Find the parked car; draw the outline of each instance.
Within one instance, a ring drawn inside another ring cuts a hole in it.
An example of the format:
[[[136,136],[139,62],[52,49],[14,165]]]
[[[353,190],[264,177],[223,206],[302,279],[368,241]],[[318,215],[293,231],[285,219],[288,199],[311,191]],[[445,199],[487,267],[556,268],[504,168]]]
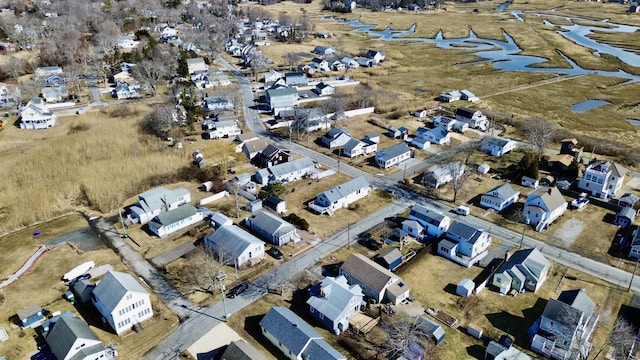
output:
[[[284,254],[278,249],[274,247],[272,247],[266,251],[269,255],[276,259],[282,259],[284,258]]]
[[[372,250],[376,251],[381,249],[383,245],[375,240],[375,239],[368,237],[367,238],[363,238],[358,240],[358,243],[362,245],[371,250]]]
[[[459,215],[468,216],[470,213],[470,208],[465,206],[460,205],[460,206],[457,207],[453,209],[454,212]]]
[[[246,291],[249,287],[249,283],[244,282],[234,287],[227,292],[226,297],[232,299]]]

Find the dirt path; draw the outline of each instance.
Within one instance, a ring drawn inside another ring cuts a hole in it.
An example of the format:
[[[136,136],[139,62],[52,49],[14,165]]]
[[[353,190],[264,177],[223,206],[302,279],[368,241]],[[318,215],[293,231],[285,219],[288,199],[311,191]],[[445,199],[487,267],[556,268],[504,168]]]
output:
[[[513,92],[524,90],[532,88],[546,85],[579,78],[590,75],[591,74],[583,74],[579,75],[567,75],[556,77],[549,79],[542,80],[536,83],[531,84],[522,86],[507,90],[502,91],[487,95],[482,96],[479,98],[484,99],[495,96]]]
[[[41,245],[35,253],[31,255],[23,265],[12,275],[6,280],[0,284],[0,289],[1,289],[9,285],[18,280],[20,276],[21,276],[32,267],[42,254],[43,254],[49,249],[45,245]]]

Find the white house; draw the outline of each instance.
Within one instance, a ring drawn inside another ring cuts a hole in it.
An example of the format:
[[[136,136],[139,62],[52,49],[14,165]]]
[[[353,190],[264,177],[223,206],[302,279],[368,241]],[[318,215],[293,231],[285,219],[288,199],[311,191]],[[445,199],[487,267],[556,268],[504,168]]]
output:
[[[440,94],[439,99],[440,101],[449,103],[450,102],[454,102],[460,100],[462,95],[459,90],[455,90],[446,92]]]
[[[311,69],[323,72],[326,72],[330,70],[328,61],[327,60],[318,58],[313,58],[309,66]]]
[[[154,217],[149,223],[149,230],[159,237],[164,238],[180,230],[195,224],[203,220],[204,216],[202,211],[189,204],[184,204],[174,209],[166,212],[163,212]]]
[[[433,238],[437,238],[445,234],[451,223],[451,218],[441,213],[430,210],[423,206],[416,203],[411,209],[409,215],[409,220],[414,220],[419,222],[425,229],[425,235]]]
[[[415,220],[404,220],[402,223],[402,231],[415,238],[418,240],[422,240],[425,234],[424,230],[426,229],[421,225],[421,223]]]
[[[314,330],[311,326],[286,307],[279,306],[272,307],[262,319],[259,324],[263,336],[282,352],[285,358],[293,360],[309,360],[313,359],[330,360],[346,360],[345,356],[341,354],[327,343],[319,333]]]
[[[359,176],[317,195],[316,200],[308,205],[310,208],[320,213],[327,213],[333,216],[333,212],[338,209],[347,207],[358,200],[368,196],[371,190],[369,184],[363,176]]]
[[[494,272],[492,279],[492,284],[498,288],[501,294],[506,294],[513,290],[519,293],[525,290],[535,292],[540,288],[547,277],[551,264],[536,248],[517,250],[513,255]]]
[[[305,177],[310,176],[316,173],[315,169],[315,165],[311,159],[305,157],[280,164],[256,171],[255,175],[256,183],[261,185],[265,185],[271,182],[275,182],[286,183],[299,180]]]
[[[105,320],[116,332],[119,336],[131,329],[134,325],[139,324],[149,319],[153,316],[153,312],[149,294],[130,274],[119,272],[109,271],[96,286],[91,294],[91,298],[92,302]]]
[[[344,145],[342,150],[342,154],[348,156],[349,158],[353,158],[364,153],[363,149],[364,147],[364,142],[361,141],[353,138],[350,138]]]
[[[437,189],[441,186],[449,182],[459,178],[465,173],[466,166],[460,162],[456,161],[447,164],[439,165],[424,173],[422,181],[423,185],[427,185]]]
[[[364,305],[362,290],[358,284],[349,285],[346,278],[342,275],[337,277],[325,277],[323,281],[311,287],[310,291],[311,295],[307,302],[309,309],[309,313],[313,317],[325,327],[338,335],[349,328],[349,319],[354,315],[360,312],[361,306]]]
[[[354,59],[350,57],[344,57],[339,61],[344,64],[347,69],[355,69],[359,67],[359,62]]]
[[[230,120],[226,121],[213,122],[214,129],[205,134],[205,138],[211,139],[230,138],[234,137],[242,133],[241,129],[235,120]]]
[[[266,211],[257,211],[245,220],[247,226],[268,242],[280,246],[290,242],[296,243],[301,240],[294,226],[281,218]]]
[[[411,151],[405,142],[401,142],[386,149],[376,152],[375,157],[376,165],[382,169],[386,169],[391,167],[411,157]]]
[[[216,252],[223,262],[230,261],[238,268],[247,265],[251,266],[263,260],[264,258],[264,247],[265,243],[251,234],[235,225],[223,225],[213,232],[204,237],[204,244]]]
[[[477,110],[470,109],[465,107],[457,107],[455,115],[456,120],[462,121],[468,123],[470,128],[479,129],[485,132],[489,127],[489,121],[486,115],[481,112]]]
[[[368,50],[365,55],[366,58],[371,59],[374,61],[374,65],[376,65],[381,62],[383,62],[386,58],[386,56],[384,52],[377,50]]]
[[[198,57],[196,58],[192,58],[185,60],[187,61],[188,71],[190,75],[193,74],[203,72],[207,72],[208,70],[208,66],[204,60],[203,58]]]
[[[315,86],[315,91],[318,95],[323,96],[329,96],[334,94],[335,90],[335,88],[327,83],[322,82]]]
[[[514,140],[498,137],[491,137],[482,141],[481,150],[484,152],[488,153],[493,156],[502,156],[511,151],[516,149],[517,144]]]
[[[449,143],[451,140],[451,136],[449,132],[445,129],[441,127],[437,127],[424,131],[419,132],[416,136],[425,140],[432,144],[443,145]]]
[[[462,222],[454,221],[449,227],[446,233],[446,238],[438,243],[438,254],[464,266],[469,267],[478,262],[488,254],[488,249],[492,242],[492,238],[490,234],[482,229],[478,229]]]
[[[0,85],[0,108],[7,104],[11,103],[12,104],[16,104],[20,99],[20,91],[19,87],[10,85]]]
[[[346,129],[335,127],[333,127],[325,134],[320,139],[322,144],[330,149],[331,149],[343,146],[351,139],[350,132]]]
[[[523,211],[523,213],[530,225],[535,226],[535,230],[540,232],[548,227],[551,223],[564,214],[567,208],[568,204],[560,192],[556,187],[547,187],[541,186],[528,195]]]
[[[130,208],[131,215],[139,224],[145,224],[150,221],[156,216],[161,213],[175,209],[179,206],[190,202],[191,200],[190,192],[185,188],[177,188],[173,190],[169,190],[163,187],[158,187],[138,195],[139,200],[135,205]]]
[[[489,191],[481,196],[480,205],[486,208],[493,209],[497,211],[501,211],[505,209],[509,206],[517,201],[520,193],[512,188],[509,184],[505,183],[494,188]]]
[[[620,190],[624,182],[624,178],[628,170],[625,168],[611,161],[605,161],[604,160],[594,162],[587,167],[579,181],[578,186],[581,190],[589,193],[593,196],[605,199],[614,197]]]
[[[91,360],[95,359],[110,360],[115,358],[113,350],[105,348],[100,340],[85,321],[66,312],[65,314],[54,317],[48,322],[47,331],[43,334],[51,352],[57,360]]]
[[[284,74],[275,70],[270,71],[264,75],[264,81],[265,85],[268,84],[272,84],[281,79],[284,77]]]
[[[135,40],[133,35],[122,35],[118,37],[117,46],[118,47],[122,49],[132,49],[138,46],[140,42]]]
[[[362,254],[351,253],[341,266],[339,271],[339,275],[344,276],[350,285],[359,285],[365,296],[379,303],[385,300],[397,305],[410,296],[410,291],[411,287],[398,276]]]
[[[266,90],[265,95],[266,102],[275,116],[279,115],[280,111],[285,110],[293,110],[298,103],[299,97],[297,88],[293,87],[286,87],[282,88],[273,88]]]
[[[30,100],[22,111],[21,114],[20,129],[46,129],[55,126],[56,122],[56,115],[49,111],[44,100],[37,97]]]
[[[430,147],[430,141],[427,140],[422,138],[416,137],[412,139],[411,144],[413,146],[417,148],[422,150],[426,149]]]

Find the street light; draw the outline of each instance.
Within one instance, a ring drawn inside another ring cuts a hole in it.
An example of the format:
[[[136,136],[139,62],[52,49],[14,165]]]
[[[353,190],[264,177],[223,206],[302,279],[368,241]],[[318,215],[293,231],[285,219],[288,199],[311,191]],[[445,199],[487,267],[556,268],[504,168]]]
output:
[[[638,266],[639,262],[640,262],[640,258],[639,258],[635,260],[637,261],[636,262],[629,285],[627,292],[631,291],[631,289],[633,282]]]

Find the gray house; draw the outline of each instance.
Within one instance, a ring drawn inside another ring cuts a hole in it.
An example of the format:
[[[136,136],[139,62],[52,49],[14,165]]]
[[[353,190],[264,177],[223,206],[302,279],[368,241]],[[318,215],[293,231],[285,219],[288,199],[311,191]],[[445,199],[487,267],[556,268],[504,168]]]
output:
[[[305,73],[303,72],[287,72],[289,73],[285,73],[285,81],[287,86],[297,86],[299,85],[304,86],[308,85],[308,79]]]
[[[388,148],[384,150],[379,151],[375,153],[375,158],[376,164],[379,168],[386,169],[398,164],[410,158],[411,156],[411,151],[405,142],[401,142]]]
[[[529,291],[536,292],[545,280],[551,265],[538,249],[532,248],[517,251],[504,263],[497,269],[493,276],[492,283],[494,286],[498,287],[501,294],[506,294],[512,290],[522,293],[525,289]]]
[[[98,359],[109,360],[114,358],[113,350],[105,348],[97,336],[89,327],[85,321],[74,316],[59,316],[54,322],[49,324],[49,329],[45,336],[45,340],[56,359]]]
[[[427,185],[437,189],[438,188],[443,185],[458,178],[464,174],[465,169],[465,165],[457,161],[454,162],[437,166],[428,171],[424,173],[423,178],[423,185]]]
[[[343,275],[336,278],[330,277],[325,277],[323,281],[310,288],[311,297],[307,301],[309,308],[309,313],[313,317],[325,327],[338,335],[349,327],[349,318],[359,312],[364,303],[363,299],[364,295],[359,285],[349,285],[346,278]]]
[[[300,238],[295,227],[289,223],[277,216],[264,211],[258,211],[244,221],[247,225],[247,226],[268,242],[276,245],[281,246],[289,242],[299,242]]]
[[[265,169],[258,170],[255,174],[256,184],[265,185],[271,182],[278,182],[285,183],[299,180],[307,176],[310,176],[315,173],[315,165],[311,159],[305,157],[292,161],[273,166]]]
[[[249,344],[243,340],[237,340],[230,343],[222,354],[220,360],[267,360],[259,351]]]
[[[336,127],[332,128],[325,134],[320,139],[322,144],[330,149],[331,149],[343,146],[351,139],[350,132],[346,129]]]
[[[346,360],[345,356],[341,354],[327,343],[318,332],[317,332],[307,323],[286,307],[277,306],[279,307],[272,307],[259,323],[262,334],[267,339],[275,346],[282,351],[286,358],[294,360],[312,359],[333,360]]]
[[[225,225],[204,237],[204,244],[220,255],[227,259],[232,260],[236,267],[241,267],[245,265],[254,265],[264,259],[264,242],[260,240],[246,231],[234,225]]]
[[[319,213],[327,213],[332,216],[334,211],[346,207],[362,198],[368,196],[371,190],[368,182],[363,176],[359,176],[317,195],[316,200],[308,205],[313,210]]]
[[[494,188],[489,191],[481,196],[480,205],[486,208],[493,209],[497,211],[501,211],[505,209],[512,204],[516,202],[521,192],[516,191],[509,184],[505,183]]]
[[[297,89],[293,87],[285,87],[283,88],[276,88],[268,89],[265,93],[265,99],[267,104],[275,116],[279,115],[280,111],[285,110],[292,110],[298,103],[299,98]]]
[[[160,213],[175,209],[179,206],[190,202],[191,200],[190,192],[185,188],[178,188],[171,190],[169,190],[163,187],[158,187],[138,195],[139,200],[135,205],[130,208],[131,215],[135,220],[141,224],[145,224],[151,220]]]

